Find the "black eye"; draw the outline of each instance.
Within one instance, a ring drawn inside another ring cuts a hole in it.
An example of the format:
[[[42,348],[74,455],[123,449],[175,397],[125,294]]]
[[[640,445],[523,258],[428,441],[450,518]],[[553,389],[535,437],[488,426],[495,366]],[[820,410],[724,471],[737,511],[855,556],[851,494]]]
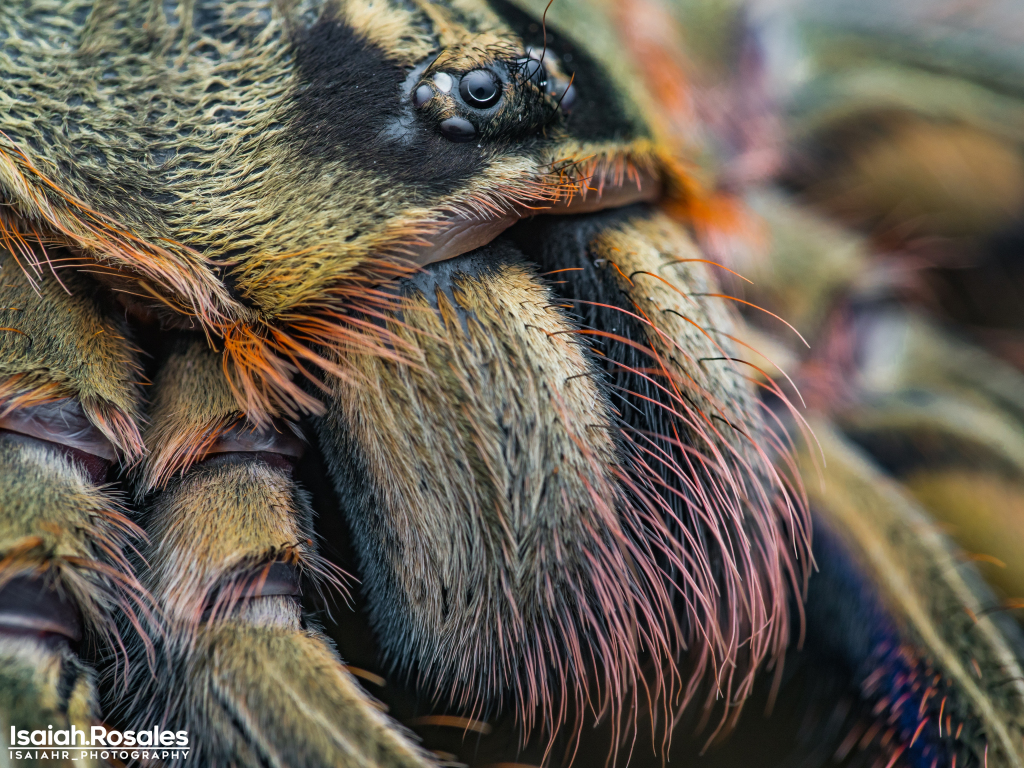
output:
[[[491,71],[484,69],[478,69],[468,73],[461,78],[460,87],[460,94],[467,105],[480,109],[490,108],[500,100],[502,94],[500,81]]]
[[[525,80],[533,82],[537,87],[542,88],[546,87],[548,78],[546,70],[541,61],[531,56],[523,58],[517,60],[522,76]]]

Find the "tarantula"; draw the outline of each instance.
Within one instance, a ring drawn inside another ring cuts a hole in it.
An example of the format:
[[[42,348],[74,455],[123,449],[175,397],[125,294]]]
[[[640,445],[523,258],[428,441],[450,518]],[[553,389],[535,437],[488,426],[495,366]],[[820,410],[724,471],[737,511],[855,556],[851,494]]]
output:
[[[512,0],[13,0],[0,7],[0,234],[0,724],[9,760],[159,764],[419,767],[463,761],[495,765],[664,759],[677,723],[693,716],[703,739],[736,730],[741,703],[753,696],[812,704],[839,691],[852,702],[812,746],[879,765],[1024,765],[1024,706],[1015,627],[986,611],[990,594],[955,567],[950,543],[921,528],[924,517],[825,420],[814,425],[820,450],[793,442],[801,417],[782,385],[743,358],[750,341],[720,251],[729,196],[713,192],[671,108],[681,72],[671,49],[568,2],[552,16]],[[807,699],[781,663],[803,634],[814,641],[809,664],[834,686]],[[816,450],[841,494],[814,490]]]

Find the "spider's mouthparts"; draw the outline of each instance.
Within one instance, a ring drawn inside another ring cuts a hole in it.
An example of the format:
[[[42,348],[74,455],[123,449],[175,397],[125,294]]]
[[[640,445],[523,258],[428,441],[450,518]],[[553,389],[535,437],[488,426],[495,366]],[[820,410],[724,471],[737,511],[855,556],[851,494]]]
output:
[[[420,267],[453,258],[488,244],[517,221],[537,215],[554,214],[583,214],[645,202],[652,202],[660,197],[662,189],[660,178],[652,171],[640,170],[625,175],[611,168],[601,168],[591,176],[558,191],[553,199],[545,199],[507,207],[456,213],[445,220],[441,229],[429,239],[428,244],[415,249],[408,258]]]

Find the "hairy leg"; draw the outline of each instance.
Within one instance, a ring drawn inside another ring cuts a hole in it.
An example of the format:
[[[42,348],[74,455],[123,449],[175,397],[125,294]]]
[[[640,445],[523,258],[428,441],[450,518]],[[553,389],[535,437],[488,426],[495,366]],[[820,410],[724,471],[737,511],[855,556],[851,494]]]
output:
[[[157,721],[174,730],[187,729],[194,758],[208,765],[343,766],[422,767],[432,763],[427,754],[378,709],[346,670],[329,640],[303,616],[299,600],[302,584],[342,588],[341,573],[319,558],[313,541],[312,514],[306,495],[291,478],[292,465],[301,453],[301,440],[285,421],[257,429],[246,423],[232,397],[218,356],[201,338],[182,340],[157,377],[147,441],[153,450],[140,477],[139,492],[146,494],[144,525],[151,542],[143,553],[148,564],[144,579],[160,612],[163,625],[156,676],[137,666],[132,681],[136,701],[129,718],[141,729]]]
[[[94,672],[79,659],[78,649],[120,654],[113,615],[146,612],[140,588],[126,560],[125,547],[139,532],[126,516],[122,501],[105,483],[113,462],[138,458],[142,448],[137,426],[140,399],[136,355],[112,306],[103,303],[87,275],[42,271],[26,274],[10,252],[0,251],[0,720],[20,731],[77,728],[85,731],[98,717]],[[11,734],[6,728],[0,739],[7,741]],[[26,746],[16,737],[14,747]]]

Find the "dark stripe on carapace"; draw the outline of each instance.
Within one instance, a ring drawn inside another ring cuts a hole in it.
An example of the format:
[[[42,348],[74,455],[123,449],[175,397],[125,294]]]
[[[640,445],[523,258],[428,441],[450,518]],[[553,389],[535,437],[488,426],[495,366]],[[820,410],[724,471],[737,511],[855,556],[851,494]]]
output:
[[[329,12],[309,28],[297,34],[295,46],[299,85],[291,98],[291,141],[298,152],[312,164],[340,163],[378,178],[376,185],[382,192],[397,185],[418,190],[426,205],[453,191],[482,170],[486,153],[473,142],[456,144],[442,137],[439,130],[414,112],[402,86],[409,72],[386,58],[386,53],[357,35],[347,24]],[[351,184],[352,180],[343,176],[338,183]]]

